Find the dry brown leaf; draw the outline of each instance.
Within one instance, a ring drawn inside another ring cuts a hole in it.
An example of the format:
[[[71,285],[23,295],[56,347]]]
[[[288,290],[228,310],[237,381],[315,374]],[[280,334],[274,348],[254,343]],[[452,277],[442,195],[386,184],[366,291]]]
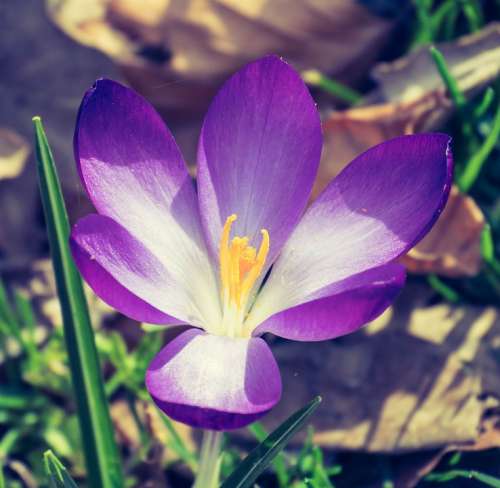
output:
[[[485,218],[481,210],[472,198],[459,192],[457,188],[453,186],[445,209],[435,225],[423,240],[405,256],[402,258],[402,262],[412,273],[435,273],[451,277],[468,276],[475,276],[480,270],[482,261],[481,246],[481,236],[485,223]]]
[[[480,31],[457,39],[451,42],[437,44],[438,49],[443,53],[450,71],[457,80],[459,88],[467,95],[472,95],[498,77],[500,73],[500,23],[491,23]],[[378,85],[377,89],[367,98],[370,103],[413,101],[432,91],[439,90],[444,90],[444,84],[428,51],[428,46],[424,46],[416,51],[391,63],[378,64],[371,73]]]
[[[479,431],[484,413],[499,404],[497,396],[500,391],[500,367],[493,346],[500,337],[500,318],[496,309],[441,305],[425,308],[415,308],[420,289],[409,288],[392,310],[363,330],[337,341],[311,344],[287,342],[279,343],[274,350],[282,371],[284,388],[283,401],[263,420],[270,428],[318,394],[324,396],[322,406],[312,418],[316,431],[315,441],[322,445],[337,449],[392,453],[441,448],[450,444],[461,445],[475,442],[479,436]]]
[[[359,154],[376,144],[400,135],[424,131],[435,124],[435,117],[449,105],[441,92],[433,92],[414,101],[383,104],[356,108],[332,114],[324,123],[324,146],[320,168],[312,196],[316,197],[334,176]],[[480,269],[482,261],[480,246],[481,233],[486,220],[480,209],[471,197],[462,194],[453,186],[448,203],[443,213],[429,234],[403,258],[403,262],[412,273],[435,273],[451,277],[476,275]]]
[[[394,488],[415,488],[423,478],[433,470],[439,463],[446,453],[445,449],[439,450],[419,452],[412,453],[402,457],[399,463],[394,463],[393,480]]]
[[[25,166],[28,157],[30,153],[30,147],[26,139],[17,133],[7,128],[0,127],[0,180],[14,178],[20,175]]]
[[[445,452],[464,451],[481,451],[499,447],[500,445],[500,420],[499,411],[486,416],[481,424],[478,437],[472,442],[468,444],[453,444],[446,447]]]
[[[494,415],[485,419],[481,424],[479,436],[473,443],[467,444],[450,445],[443,449],[436,451],[431,451],[412,453],[395,466],[394,475],[393,479],[395,488],[415,488],[423,478],[435,469],[446,453],[460,451],[481,451],[499,447],[500,445],[500,428],[498,415]]]
[[[253,0],[249,2],[234,0],[149,0],[142,2],[134,0],[53,0],[48,2],[49,13],[59,27],[79,42],[101,50],[113,58],[123,69],[130,83],[162,110],[198,111],[206,105],[220,82],[246,62],[269,53],[282,55],[299,69],[315,68],[329,72],[343,80],[356,78],[367,71],[379,52],[392,26],[390,21],[372,15],[362,6],[349,0],[309,0],[297,3],[290,9],[288,0]]]

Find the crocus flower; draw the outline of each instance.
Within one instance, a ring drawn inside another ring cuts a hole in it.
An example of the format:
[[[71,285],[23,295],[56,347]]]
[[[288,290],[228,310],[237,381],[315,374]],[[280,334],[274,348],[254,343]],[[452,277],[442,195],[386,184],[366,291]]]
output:
[[[192,181],[174,139],[154,109],[140,95],[112,80],[98,80],[82,99],[75,134],[75,153],[82,182],[98,213],[83,217],[73,228],[70,242],[75,261],[82,275],[98,296],[122,313],[139,321],[169,325],[191,325],[163,348],[149,366],[145,383],[154,401],[168,416],[196,427],[223,430],[241,427],[259,418],[279,401],[282,387],[278,366],[262,335],[268,333],[298,341],[328,340],[354,331],[390,306],[405,282],[405,269],[395,261],[426,234],[444,207],[449,192],[452,168],[448,136],[439,134],[405,136],[380,144],[357,157],[306,210],[307,203],[318,167],[322,145],[321,127],[317,108],[298,74],[279,57],[269,56],[246,65],[223,85],[207,112],[199,138],[197,188]]]

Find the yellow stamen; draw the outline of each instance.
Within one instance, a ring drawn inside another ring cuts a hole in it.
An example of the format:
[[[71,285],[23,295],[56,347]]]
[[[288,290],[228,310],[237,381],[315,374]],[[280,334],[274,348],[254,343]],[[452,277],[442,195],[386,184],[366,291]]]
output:
[[[240,258],[240,280],[242,280],[246,273],[251,269],[255,262],[256,258],[257,252],[255,248],[251,246],[247,246],[243,251]]]
[[[239,294],[240,268],[240,257],[243,245],[245,245],[244,240],[236,236],[231,242],[230,253],[230,297],[232,301],[238,304]]]
[[[265,263],[269,250],[270,240],[268,231],[265,229],[261,229],[262,239],[258,254],[252,267],[249,271],[241,284],[241,296],[246,297],[248,296],[251,290],[261,273],[264,267]]]
[[[220,244],[220,276],[222,284],[222,288],[223,292],[229,288],[229,276],[230,264],[229,241],[231,228],[232,224],[237,218],[236,214],[231,214],[227,219],[223,228]]]
[[[264,267],[269,250],[269,246],[270,240],[268,231],[264,229],[261,230],[262,236],[262,241],[258,252],[254,247],[248,245],[249,237],[244,237],[236,236],[230,241],[231,226],[238,217],[234,214],[227,218],[223,228],[220,244],[220,265],[221,293],[226,307],[234,304],[238,310],[244,310],[250,294]]]

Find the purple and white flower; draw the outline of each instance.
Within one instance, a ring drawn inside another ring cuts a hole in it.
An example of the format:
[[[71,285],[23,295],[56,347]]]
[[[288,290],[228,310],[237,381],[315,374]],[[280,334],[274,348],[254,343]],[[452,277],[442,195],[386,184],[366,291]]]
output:
[[[167,344],[151,363],[146,374],[146,386],[157,405],[170,417],[197,427],[219,430],[238,428],[252,422],[271,409],[281,398],[281,381],[278,366],[262,335],[268,332],[284,338],[302,341],[327,340],[349,333],[381,314],[393,301],[405,282],[405,269],[394,261],[418,242],[432,226],[445,205],[451,184],[452,162],[448,135],[428,134],[399,137],[368,150],[347,166],[306,210],[319,163],[322,145],[320,118],[313,100],[298,74],[278,57],[268,56],[245,66],[225,83],[208,110],[199,139],[197,188],[193,183],[177,145],[158,114],[140,95],[116,82],[101,79],[86,93],[80,108],[75,135],[75,152],[81,179],[98,213],[84,217],[72,228],[71,245],[74,259],[85,280],[103,300],[132,319],[171,326],[185,324],[192,326]]]

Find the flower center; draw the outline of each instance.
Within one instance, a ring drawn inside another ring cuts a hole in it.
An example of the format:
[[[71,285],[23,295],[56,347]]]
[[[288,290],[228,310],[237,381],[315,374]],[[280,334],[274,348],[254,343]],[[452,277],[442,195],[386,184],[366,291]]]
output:
[[[249,245],[249,237],[234,236],[231,240],[231,229],[233,224],[237,219],[237,214],[232,214],[227,218],[223,228],[220,243],[220,269],[221,291],[223,307],[223,334],[234,337],[243,336],[243,323],[248,311],[249,298],[256,282],[261,274],[264,267],[269,250],[269,232],[265,229],[261,229],[262,239],[259,250]]]

